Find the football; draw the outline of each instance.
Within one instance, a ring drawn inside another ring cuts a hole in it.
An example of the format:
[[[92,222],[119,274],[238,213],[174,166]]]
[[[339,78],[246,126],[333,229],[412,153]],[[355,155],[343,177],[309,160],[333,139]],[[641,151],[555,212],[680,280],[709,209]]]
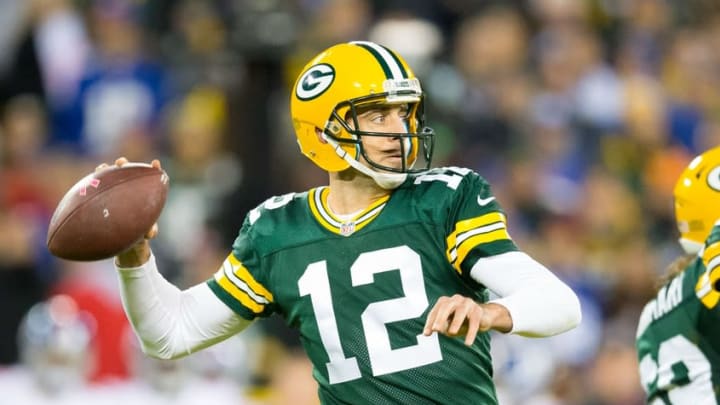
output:
[[[47,247],[54,256],[73,261],[95,261],[112,257],[125,250],[141,239],[158,219],[165,203],[169,187],[169,179],[164,170],[143,163],[127,163],[121,167],[110,166],[85,176],[72,187],[59,202],[50,221],[47,237]]]

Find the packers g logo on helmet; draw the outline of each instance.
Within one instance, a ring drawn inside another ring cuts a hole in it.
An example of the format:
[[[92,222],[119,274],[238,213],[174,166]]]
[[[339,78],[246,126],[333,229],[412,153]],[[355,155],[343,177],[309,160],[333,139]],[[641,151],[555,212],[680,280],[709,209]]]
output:
[[[717,166],[710,170],[708,174],[707,182],[709,187],[719,192],[720,192],[720,166]]]
[[[299,79],[295,91],[298,98],[302,100],[310,100],[320,95],[328,89],[335,79],[335,71],[331,65],[322,63],[314,66],[307,70]]]

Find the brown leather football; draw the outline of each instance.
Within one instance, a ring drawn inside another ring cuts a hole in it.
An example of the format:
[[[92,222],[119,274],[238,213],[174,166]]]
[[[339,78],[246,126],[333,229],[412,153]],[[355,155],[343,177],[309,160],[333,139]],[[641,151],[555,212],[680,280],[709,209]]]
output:
[[[127,249],[140,240],[158,219],[165,203],[169,186],[169,178],[163,170],[144,163],[128,163],[120,167],[112,166],[88,175],[76,183],[66,194],[59,203],[50,221],[47,239],[47,245],[51,253],[60,258],[77,261],[92,261],[110,258]]]

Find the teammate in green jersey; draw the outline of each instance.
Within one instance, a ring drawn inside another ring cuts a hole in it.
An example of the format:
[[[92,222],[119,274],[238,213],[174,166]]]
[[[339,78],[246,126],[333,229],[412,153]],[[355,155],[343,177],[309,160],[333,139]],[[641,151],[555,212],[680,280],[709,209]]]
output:
[[[720,308],[718,304],[720,282],[720,209],[720,147],[716,147],[695,158],[679,177],[674,190],[676,219],[681,236],[680,243],[687,254],[671,265],[667,279],[655,298],[646,305],[641,314],[636,337],[641,382],[647,395],[647,402],[654,404],[720,404]]]
[[[181,292],[158,273],[147,239],[116,258],[125,308],[146,353],[163,358],[174,358],[197,351],[243,330],[254,319],[276,313],[283,315],[290,326],[298,328],[318,384],[320,401],[327,404],[496,404],[488,330],[544,337],[571,329],[580,322],[580,302],[569,287],[515,246],[507,228],[507,220],[485,179],[468,169],[454,167],[430,169],[435,134],[424,125],[422,88],[407,63],[392,50],[371,42],[341,43],[322,52],[306,65],[291,92],[291,115],[301,152],[329,174],[328,186],[269,199],[248,213],[230,254],[212,279]],[[501,298],[489,302],[489,290]]]

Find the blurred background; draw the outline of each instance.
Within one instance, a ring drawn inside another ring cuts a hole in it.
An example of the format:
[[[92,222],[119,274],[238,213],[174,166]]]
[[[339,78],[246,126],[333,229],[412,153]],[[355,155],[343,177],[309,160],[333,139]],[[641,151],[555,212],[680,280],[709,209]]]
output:
[[[428,93],[427,119],[438,134],[435,165],[470,166],[489,180],[509,217],[511,234],[519,246],[553,270],[582,297],[583,325],[568,334],[537,340],[497,335],[492,339],[500,404],[630,405],[643,403],[643,395],[637,375],[634,336],[639,313],[668,264],[680,254],[672,209],[672,188],[677,175],[694,155],[720,142],[720,3],[710,0],[139,0],[1,0],[0,5],[0,345],[0,404],[196,403],[215,400],[228,404],[317,404],[310,366],[298,344],[297,335],[276,318],[258,322],[246,333],[221,345],[178,362],[154,361],[140,355],[122,312],[112,262],[76,263],[53,259],[44,247],[49,216],[66,190],[95,166],[121,155],[140,162],[159,157],[173,182],[154,249],[166,277],[182,288],[208,279],[227,254],[246,212],[268,197],[324,184],[327,176],[298,152],[289,117],[289,89],[302,66],[317,52],[337,42],[366,39],[394,48],[408,60]]]

